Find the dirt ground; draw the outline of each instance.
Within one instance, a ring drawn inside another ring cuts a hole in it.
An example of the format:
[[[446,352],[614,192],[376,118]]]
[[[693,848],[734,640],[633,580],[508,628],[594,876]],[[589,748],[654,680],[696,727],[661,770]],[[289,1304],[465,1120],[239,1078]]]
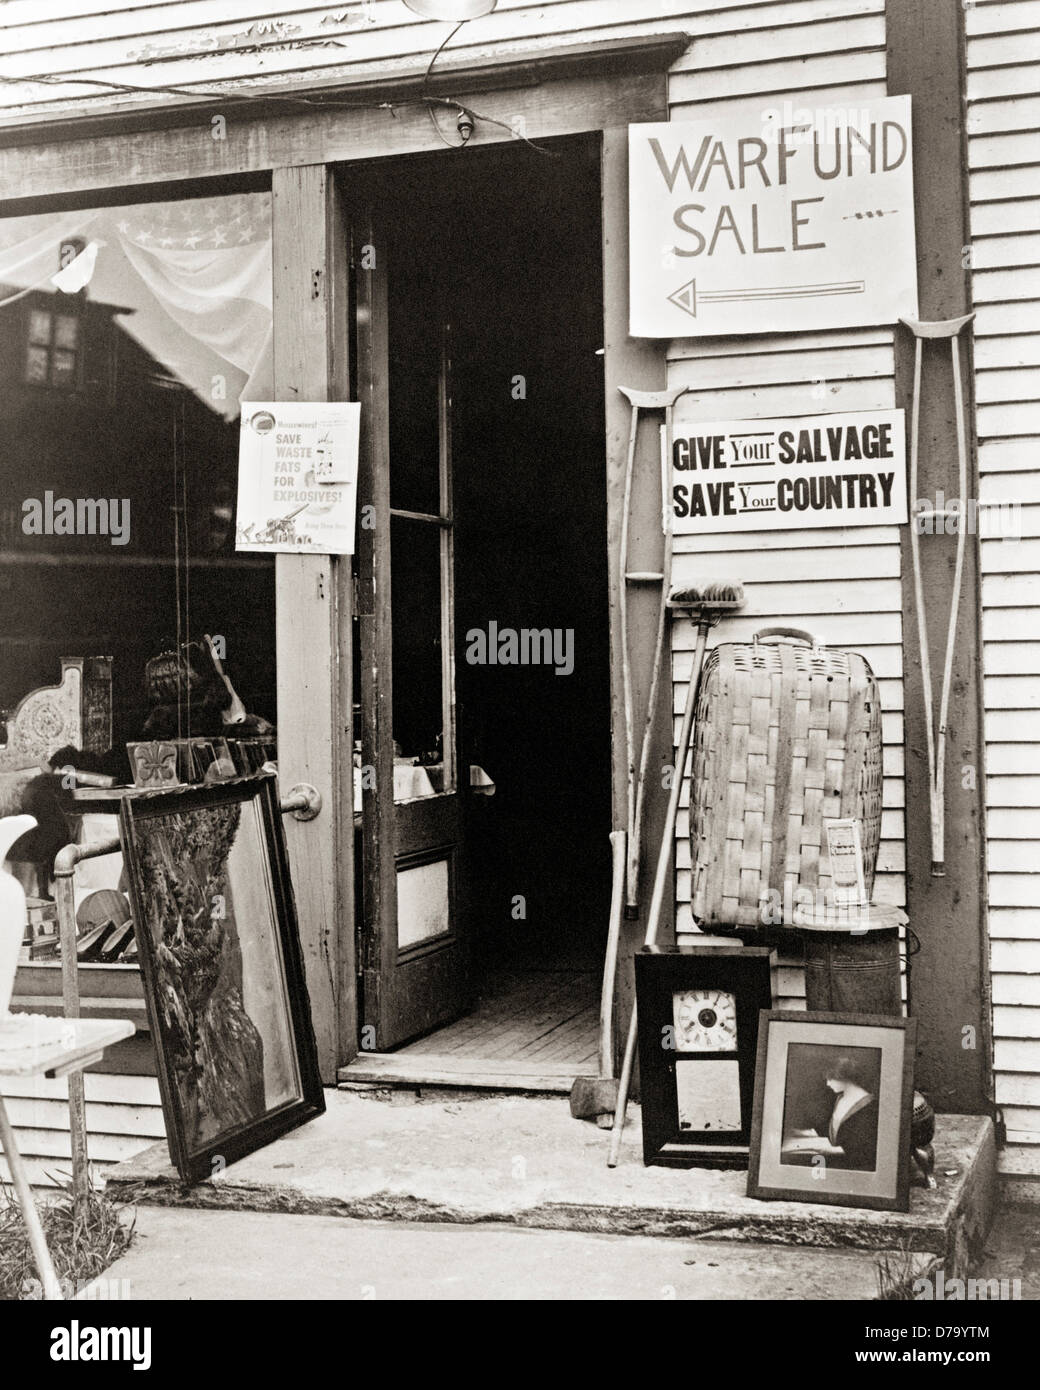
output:
[[[988,1239],[984,1260],[976,1272],[977,1278],[1020,1279],[1022,1300],[1040,1299],[1040,1205],[1027,1208],[1006,1208],[999,1214]]]

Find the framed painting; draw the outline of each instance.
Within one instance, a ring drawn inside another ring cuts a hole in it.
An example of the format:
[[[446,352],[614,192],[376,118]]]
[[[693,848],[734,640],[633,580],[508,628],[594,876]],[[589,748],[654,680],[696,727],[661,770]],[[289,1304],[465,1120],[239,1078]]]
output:
[[[759,1026],[755,1094],[747,1194],[755,1198],[792,1200],[900,1211],[909,1209],[909,1158],[916,1020],[868,1015],[775,1011],[763,1013]]]
[[[186,1182],[196,1183],[325,1110],[275,780],[268,775],[213,784],[131,794],[120,802],[120,821],[140,961],[172,1161]]]

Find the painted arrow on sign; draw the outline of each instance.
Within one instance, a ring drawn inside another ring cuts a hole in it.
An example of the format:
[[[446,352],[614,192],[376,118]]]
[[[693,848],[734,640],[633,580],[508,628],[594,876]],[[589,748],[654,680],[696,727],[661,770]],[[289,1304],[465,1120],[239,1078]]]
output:
[[[698,311],[698,303],[799,299],[865,293],[865,284],[864,280],[802,285],[736,289],[698,292],[696,279],[691,279],[666,298],[696,319]]]

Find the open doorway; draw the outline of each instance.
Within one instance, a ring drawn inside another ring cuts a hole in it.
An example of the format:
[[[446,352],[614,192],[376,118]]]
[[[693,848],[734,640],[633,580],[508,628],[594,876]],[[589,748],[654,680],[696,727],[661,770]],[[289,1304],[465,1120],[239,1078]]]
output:
[[[392,576],[392,717],[398,804],[411,760],[428,769],[436,790],[450,785],[443,729],[454,726],[462,834],[454,863],[454,903],[465,945],[451,968],[468,976],[458,1004],[431,1026],[382,1046],[421,1073],[422,1059],[559,1077],[561,1085],[594,1059],[603,946],[609,909],[610,727],[599,143],[594,137],[553,142],[547,155],[522,143],[392,163],[372,194],[389,241],[386,293]],[[452,562],[436,570],[434,527],[420,524],[440,511]],[[454,680],[454,716],[443,715],[443,689]],[[445,640],[453,646],[452,676],[443,676]],[[398,902],[398,955],[407,935]],[[431,452],[441,451],[440,492]]]

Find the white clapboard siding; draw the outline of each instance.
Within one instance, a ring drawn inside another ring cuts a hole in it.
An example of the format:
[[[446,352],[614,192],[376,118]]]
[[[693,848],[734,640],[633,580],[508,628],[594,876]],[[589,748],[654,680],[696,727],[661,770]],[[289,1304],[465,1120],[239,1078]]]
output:
[[[1040,198],[1029,196],[1010,202],[976,203],[972,210],[972,227],[976,247],[979,239],[988,236],[1001,236],[1016,232],[1034,232],[1040,223]],[[976,321],[976,339],[980,336]]]
[[[1040,908],[994,908],[991,914],[990,929],[991,938],[998,940],[1022,941],[1032,939],[1040,939]],[[1040,988],[1040,971],[1036,978]]]
[[[978,272],[1027,266],[1040,259],[1040,237],[1031,229],[1016,231],[1004,230],[979,239],[973,250],[972,257],[973,266]]]
[[[973,106],[968,118],[967,127],[969,138],[1008,133],[1015,133],[1035,127],[1040,121],[1040,96],[1021,97],[1004,101],[993,101]]]
[[[977,303],[974,330],[977,338],[1024,334],[1036,331],[1036,303],[1027,300],[989,303]],[[1001,211],[1010,205],[1004,202],[987,205],[989,211]],[[976,205],[972,210],[973,221],[980,217],[985,209]]]
[[[1015,503],[1025,509],[1033,508],[1032,512],[1022,516],[1023,534],[1036,534],[1035,528],[1039,519],[1036,512],[1036,506],[1040,501],[1040,475],[1036,472],[1016,472],[1007,470],[1000,472],[991,472],[981,477],[980,502],[987,506],[1002,503]]]
[[[209,91],[334,81],[340,83],[423,70],[446,33],[443,24],[422,20],[398,0],[358,0],[342,5],[303,2],[292,5],[244,0],[126,0],[114,7],[97,0],[62,0],[50,17],[36,0],[7,0],[0,8],[0,44],[5,76],[16,80],[0,84],[0,109],[20,118],[53,116],[65,111],[88,114],[92,105],[140,103],[142,94],[105,89],[104,82],[154,89],[198,85]],[[799,92],[808,82],[832,83],[837,69],[852,86],[884,78],[884,0],[785,0],[771,5],[752,0],[658,0],[640,6],[631,0],[500,0],[494,13],[472,22],[457,36],[443,62],[534,52],[567,44],[665,32],[688,32],[704,52],[681,77],[694,90],[705,62],[714,75],[740,59],[741,34],[757,35],[756,46],[775,55],[756,90]]]
[[[905,899],[901,582],[898,528],[834,528],[676,538],[672,579],[682,586],[724,580],[745,585],[746,607],[711,632],[708,643],[749,640],[762,626],[781,624],[807,630],[817,641],[862,651],[879,678],[884,732],[884,809],[875,898],[900,905]],[[795,28],[784,4],[762,5],[729,15],[723,8],[714,16],[711,41],[700,37],[672,69],[669,93],[673,120],[761,115],[766,107],[803,111],[886,95],[883,5],[820,3]],[[675,433],[694,421],[756,418],[895,407],[893,334],[884,328],[730,338],[672,340],[668,351],[670,384],[688,388],[675,409]],[[689,780],[681,788],[676,850],[676,929],[681,933],[697,933],[690,908]],[[673,741],[677,740],[696,640],[694,625],[681,619],[672,627]],[[801,961],[784,959],[774,971],[774,994],[779,1007],[804,1008],[804,981]],[[768,34],[743,19],[769,21]]]
[[[1040,744],[988,744],[986,751],[986,767],[989,774],[1009,776],[1034,775],[1040,773]],[[995,835],[991,827],[990,834]]]
[[[157,1079],[153,1076],[86,1073],[84,1078],[89,1158],[97,1179],[103,1179],[105,1169],[146,1149],[166,1137]],[[70,1170],[70,1144],[66,1080],[38,1077],[22,1078],[4,1077],[3,1087],[8,1113],[16,1133],[19,1148],[34,1183],[47,1186],[66,1181]],[[0,1179],[9,1180],[8,1168],[0,1155]]]
[[[980,499],[989,504],[1015,504],[1014,522],[1021,539],[981,539],[982,619],[986,755],[987,859],[996,1097],[1008,1127],[1009,1148],[1001,1162],[1005,1172],[1040,1174],[1040,803],[1040,557],[1035,510],[1040,493],[1040,155],[1040,1],[1008,0],[965,7],[973,293],[976,310],[975,393],[978,404]]]
[[[423,70],[446,33],[442,24],[425,22],[397,0],[341,5],[236,5],[230,18],[225,0],[189,4],[161,4],[114,13],[100,2],[77,23],[59,18],[48,24],[8,25],[0,37],[24,46],[5,55],[5,70],[26,85],[12,88],[6,99],[13,105],[55,107],[84,92],[76,77],[157,88],[195,84],[233,89],[242,82],[348,81],[395,71]],[[702,8],[698,0],[658,0],[642,13],[627,0],[501,0],[495,13],[472,23],[460,34],[451,54],[524,51],[572,40],[615,37],[634,32],[678,31],[686,14]],[[42,75],[69,79],[42,92],[32,79]],[[193,15],[182,27],[175,18],[181,9]],[[10,6],[0,8],[5,20]],[[26,40],[39,46],[25,49]]]
[[[1032,807],[1027,809],[1021,808],[989,808],[987,816],[987,828],[988,834],[998,839],[1021,839],[1035,841],[1040,841],[1040,809]],[[1012,748],[1020,745],[1007,745]]]

